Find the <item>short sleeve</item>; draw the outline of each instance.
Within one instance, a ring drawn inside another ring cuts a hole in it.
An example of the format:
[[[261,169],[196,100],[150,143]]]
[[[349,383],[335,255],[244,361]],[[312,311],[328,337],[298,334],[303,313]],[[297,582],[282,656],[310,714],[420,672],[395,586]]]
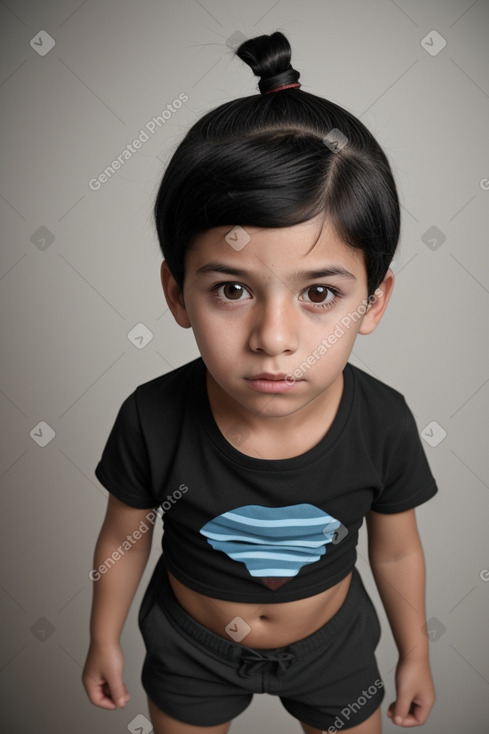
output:
[[[415,507],[425,502],[434,496],[438,490],[435,480],[431,472],[421,441],[413,414],[402,397],[402,412],[404,416],[400,422],[401,427],[388,443],[387,448],[388,454],[385,462],[384,485],[383,489],[371,506],[374,511],[382,513],[393,513],[402,512]]]
[[[95,470],[95,475],[105,488],[123,502],[133,507],[144,509],[154,507],[158,504],[152,494],[151,489],[150,469],[147,449],[142,432],[137,406],[136,390],[123,403],[118,413],[99,462]]]

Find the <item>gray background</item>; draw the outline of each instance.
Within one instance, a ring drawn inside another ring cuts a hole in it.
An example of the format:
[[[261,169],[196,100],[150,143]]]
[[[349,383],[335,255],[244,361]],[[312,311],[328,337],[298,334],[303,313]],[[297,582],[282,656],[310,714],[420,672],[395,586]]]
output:
[[[489,668],[487,641],[489,554],[487,541],[488,481],[486,416],[489,396],[487,361],[489,155],[488,4],[485,0],[397,1],[248,0],[247,4],[221,0],[41,2],[0,2],[2,138],[0,311],[3,363],[0,402],[3,413],[2,502],[2,581],[0,597],[4,632],[0,658],[0,684],[5,732],[135,732],[135,717],[148,712],[139,677],[145,650],[135,621],[141,597],[159,554],[161,527],[157,528],[150,560],[124,629],[125,680],[132,697],[125,711],[107,712],[90,705],[80,678],[87,650],[93,550],[105,511],[107,493],[92,474],[121,402],[139,384],[198,356],[191,332],[178,328],[166,307],[159,281],[160,254],[150,215],[155,193],[166,162],[190,125],[207,110],[235,97],[256,93],[258,80],[225,44],[236,30],[248,37],[280,29],[288,35],[304,89],[328,97],[356,114],[376,135],[394,167],[403,207],[401,248],[394,265],[398,283],[387,313],[376,333],[358,339],[351,361],[404,393],[415,415],[440,494],[416,512],[427,556],[431,662],[439,698],[424,731],[486,733]],[[231,727],[236,734],[253,731],[286,734],[300,730],[275,697],[259,695]],[[384,732],[398,731],[385,717],[386,706],[394,699],[395,646],[366,561],[365,532],[362,528],[358,567],[379,610],[383,633],[377,656],[386,685]],[[99,191],[87,184],[119,155],[145,125],[183,92],[190,98]],[[139,349],[127,336],[140,323],[154,336]],[[39,32],[48,32],[56,45],[43,57],[29,43],[48,48]],[[46,446],[39,445],[50,433],[44,422],[56,433]],[[447,41],[440,49],[434,29]]]

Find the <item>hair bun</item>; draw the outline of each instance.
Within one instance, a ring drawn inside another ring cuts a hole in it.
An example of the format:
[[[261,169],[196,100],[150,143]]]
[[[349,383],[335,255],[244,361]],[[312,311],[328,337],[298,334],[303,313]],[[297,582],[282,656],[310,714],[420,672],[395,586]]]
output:
[[[250,66],[254,74],[260,77],[260,81],[258,85],[260,92],[264,94],[277,88],[290,84],[296,84],[301,74],[291,66],[291,48],[288,40],[279,30],[270,35],[264,35],[246,40],[236,49],[236,54],[246,63]]]

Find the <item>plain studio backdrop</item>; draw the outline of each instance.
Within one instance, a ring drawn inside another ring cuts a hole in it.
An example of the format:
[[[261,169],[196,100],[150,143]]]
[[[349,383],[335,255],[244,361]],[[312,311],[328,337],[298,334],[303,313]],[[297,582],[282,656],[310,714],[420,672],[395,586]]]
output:
[[[488,0],[382,0],[222,1],[10,1],[0,3],[1,45],[0,98],[3,114],[0,202],[2,241],[0,270],[2,443],[2,575],[0,596],[4,635],[0,655],[2,731],[12,734],[32,732],[149,732],[146,697],[139,680],[145,650],[137,625],[137,610],[161,548],[161,520],[156,528],[152,553],[123,631],[124,678],[132,697],[125,710],[105,711],[90,705],[80,679],[88,647],[93,550],[105,512],[107,493],[93,473],[121,402],[136,386],[199,356],[191,331],[178,328],[165,304],[159,281],[160,253],[150,214],[161,175],[178,142],[199,116],[225,101],[257,93],[258,78],[230,50],[236,39],[282,30],[291,41],[293,66],[301,72],[302,89],[328,98],[354,113],[376,136],[393,166],[402,204],[401,244],[394,266],[398,281],[387,314],[373,335],[358,338],[350,361],[403,393],[411,407],[440,490],[436,498],[416,510],[428,571],[427,617],[437,702],[424,731],[428,734],[487,734],[489,570],[487,534],[489,466],[487,461],[489,268],[488,257],[489,163],[487,137],[489,126]],[[384,633],[376,653],[386,686],[383,716],[385,734],[400,731],[384,715],[394,696],[396,648],[368,566],[365,527],[361,528],[357,566],[378,609]],[[251,705],[232,725],[232,733],[292,734],[300,729],[274,696],[256,694]],[[120,155],[124,162],[112,176],[100,176]]]

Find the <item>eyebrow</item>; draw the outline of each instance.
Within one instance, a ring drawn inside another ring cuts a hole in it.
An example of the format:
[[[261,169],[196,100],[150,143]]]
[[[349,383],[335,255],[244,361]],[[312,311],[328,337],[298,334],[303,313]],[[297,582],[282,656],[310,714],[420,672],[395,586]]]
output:
[[[289,276],[289,280],[310,280],[319,279],[325,277],[337,276],[353,280],[357,277],[340,265],[332,265],[327,267],[308,271],[300,271]],[[211,261],[197,269],[196,274],[205,274],[214,272],[244,278],[249,277],[249,273],[243,270],[215,261]]]

